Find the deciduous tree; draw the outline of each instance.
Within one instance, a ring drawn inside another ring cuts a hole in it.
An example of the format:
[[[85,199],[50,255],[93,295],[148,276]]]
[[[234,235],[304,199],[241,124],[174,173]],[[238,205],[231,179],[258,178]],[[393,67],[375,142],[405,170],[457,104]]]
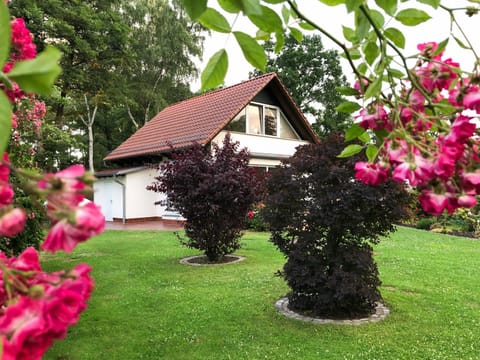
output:
[[[355,179],[354,165],[359,156],[344,159],[337,156],[344,146],[343,137],[333,136],[318,145],[313,144],[299,147],[293,157],[288,160],[267,179],[267,194],[263,216],[270,226],[271,240],[287,258],[282,274],[291,289],[289,296],[289,307],[295,310],[312,314],[317,316],[347,318],[369,316],[381,298],[378,288],[380,283],[371,245],[379,243],[380,237],[394,231],[394,223],[404,216],[409,197],[403,185],[392,181],[377,187],[366,185]]]
[[[337,90],[338,87],[347,86],[347,82],[340,65],[338,52],[324,49],[320,35],[306,35],[299,41],[292,36],[287,37],[283,46],[279,52],[275,53],[276,44],[268,40],[264,45],[267,56],[267,63],[265,72],[276,72],[308,119],[313,122],[313,127],[319,136],[323,138],[340,131],[345,131],[352,123],[352,117],[348,114],[339,111],[335,108],[345,100]],[[256,70],[253,75],[259,75],[262,71]]]
[[[231,141],[228,133],[221,146],[212,143],[212,151],[200,145],[196,145],[180,154],[175,154],[172,160],[161,165],[159,175],[149,189],[158,192],[166,193],[173,206],[186,218],[185,231],[188,238],[184,243],[186,246],[202,250],[210,262],[218,262],[223,256],[231,253],[240,248],[240,239],[248,211],[252,209],[254,204],[261,199],[263,192],[261,179],[255,168],[249,166],[249,152],[245,149],[239,150],[239,143]]]

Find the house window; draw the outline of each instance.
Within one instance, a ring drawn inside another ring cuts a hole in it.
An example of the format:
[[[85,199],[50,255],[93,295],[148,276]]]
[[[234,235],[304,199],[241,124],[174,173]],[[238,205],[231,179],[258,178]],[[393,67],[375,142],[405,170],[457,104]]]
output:
[[[234,119],[225,127],[226,130],[238,132],[243,132],[244,134],[246,127],[246,111],[244,108],[240,113],[236,115]]]
[[[254,105],[248,105],[247,108],[248,129],[248,133],[258,135],[263,134],[263,121],[262,106]]]
[[[299,138],[298,136],[289,123],[285,116],[281,113],[280,112],[280,117],[279,121],[280,125],[280,138],[289,139],[295,139],[295,140]]]
[[[287,139],[300,139],[288,121],[279,108],[272,106],[257,104],[250,104],[245,108],[225,127],[225,130],[258,135],[265,135]]]
[[[278,109],[269,107],[265,107],[265,114],[264,119],[265,123],[264,125],[265,135],[276,136],[277,136],[277,119],[280,112]]]

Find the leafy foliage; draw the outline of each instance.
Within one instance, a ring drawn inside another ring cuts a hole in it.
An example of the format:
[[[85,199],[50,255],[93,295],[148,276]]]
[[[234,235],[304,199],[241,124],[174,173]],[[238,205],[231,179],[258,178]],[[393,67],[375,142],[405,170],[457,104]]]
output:
[[[269,223],[273,242],[288,258],[282,273],[292,291],[289,295],[290,307],[296,310],[312,313],[319,316],[348,317],[364,316],[372,313],[375,305],[381,298],[378,288],[380,282],[376,265],[373,259],[371,245],[379,242],[381,237],[395,230],[393,223],[401,219],[405,213],[403,209],[409,198],[402,185],[392,182],[376,187],[366,185],[354,179],[353,166],[359,157],[341,158],[337,157],[344,145],[342,136],[333,136],[319,145],[309,145],[298,148],[297,153],[269,176],[266,188],[268,195],[265,202],[264,218]]]
[[[28,211],[27,220],[23,231],[11,238],[0,237],[0,250],[9,256],[16,256],[23,252],[27,247],[32,246],[38,250],[41,242],[44,238],[47,219],[45,209],[42,204],[32,198],[25,190],[25,185],[21,186],[21,178],[12,173],[10,179],[14,187],[15,195],[15,205],[20,207]]]
[[[245,149],[238,150],[239,142],[231,142],[230,135],[227,134],[221,147],[216,144],[212,144],[212,151],[198,144],[180,154],[174,154],[172,161],[168,161],[161,165],[160,170],[161,175],[155,178],[156,182],[147,188],[157,192],[165,192],[173,205],[186,219],[185,230],[188,239],[182,243],[186,246],[204,251],[210,262],[218,262],[224,255],[232,253],[240,247],[239,240],[243,229],[247,213],[262,196],[262,184],[261,179],[254,168],[249,167],[249,152]]]
[[[337,92],[337,87],[346,87],[347,83],[339,62],[338,52],[331,50],[324,50],[320,35],[304,36],[300,43],[292,36],[287,37],[283,46],[278,55],[275,50],[277,44],[271,41],[267,41],[264,46],[268,59],[265,71],[277,73],[302,111],[313,122],[313,127],[319,136],[323,138],[335,133],[346,130],[351,124],[351,116],[344,112],[338,112],[337,107],[346,100]],[[255,70],[253,75],[259,75],[261,71]]]
[[[85,163],[89,152],[94,152],[93,161],[95,168],[104,168],[103,157],[168,104],[180,101],[192,95],[189,86],[190,78],[198,73],[193,58],[201,56],[203,39],[201,33],[202,27],[189,21],[187,14],[178,8],[177,1],[157,0],[101,0],[76,1],[54,0],[37,1],[31,0],[18,0],[9,3],[12,15],[24,18],[39,50],[43,49],[48,42],[63,52],[61,64],[63,70],[57,82],[53,96],[45,100],[49,109],[47,123],[58,128],[53,137],[46,134],[44,147],[48,157],[46,170],[58,170],[62,164],[73,162],[71,153]],[[68,141],[56,143],[62,150],[54,151],[49,140],[61,138],[57,132],[64,132],[62,138],[71,137]],[[85,146],[93,137],[87,138],[87,129],[95,133],[93,151]],[[81,118],[88,119],[96,109],[95,116],[85,125]]]

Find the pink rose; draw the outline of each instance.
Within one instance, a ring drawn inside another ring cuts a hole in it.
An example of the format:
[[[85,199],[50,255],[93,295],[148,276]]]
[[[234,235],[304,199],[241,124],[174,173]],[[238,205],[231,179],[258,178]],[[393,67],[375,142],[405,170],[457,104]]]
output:
[[[3,215],[0,219],[0,235],[7,237],[13,237],[24,229],[25,224],[26,220],[26,214],[24,210],[19,208],[15,208],[7,213]]]
[[[54,251],[63,250],[66,252],[70,252],[75,248],[78,243],[86,240],[91,237],[100,233],[104,230],[105,223],[105,219],[98,206],[93,203],[89,203],[84,206],[80,207],[75,210],[75,224],[70,224],[66,218],[56,223],[50,230],[42,246],[42,249],[54,252]]]

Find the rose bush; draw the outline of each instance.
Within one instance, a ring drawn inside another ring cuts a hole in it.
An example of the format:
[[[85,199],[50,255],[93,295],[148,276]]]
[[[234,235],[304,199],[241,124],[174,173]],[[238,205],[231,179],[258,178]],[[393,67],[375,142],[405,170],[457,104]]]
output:
[[[15,160],[19,160],[24,154],[26,140],[21,138],[27,128],[33,129],[38,128],[45,111],[44,106],[33,97],[31,93],[48,91],[60,70],[57,64],[59,53],[50,49],[37,56],[31,35],[21,18],[10,20],[6,3],[0,2],[0,69],[0,150],[2,154],[0,164],[0,236],[11,237],[23,232],[28,216],[33,216],[15,203],[15,192],[12,183],[12,174],[23,179],[22,183],[30,197],[47,204],[46,213],[52,225],[42,246],[44,250],[54,252],[60,250],[71,252],[77,244],[103,231],[105,220],[99,208],[93,203],[85,204],[84,199],[92,190],[93,177],[87,173],[82,165],[74,165],[55,174],[44,174],[23,170],[10,160],[9,154],[5,150],[9,141],[22,149],[17,151]],[[72,269],[49,273],[42,271],[37,250],[29,246],[18,256],[8,256],[0,251],[0,353],[2,359],[40,359],[54,340],[65,337],[68,327],[77,323],[80,314],[84,309],[94,287],[93,279],[89,275],[91,268],[85,264],[79,264]],[[19,124],[19,118],[32,120],[29,124]]]

